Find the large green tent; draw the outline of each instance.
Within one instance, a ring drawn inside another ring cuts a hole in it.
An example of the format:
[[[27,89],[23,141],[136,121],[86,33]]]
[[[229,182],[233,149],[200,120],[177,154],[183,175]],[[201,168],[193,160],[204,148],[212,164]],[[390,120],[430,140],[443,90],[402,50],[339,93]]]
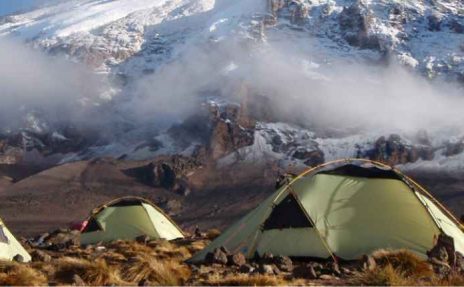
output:
[[[336,161],[313,168],[296,177],[276,191],[252,211],[229,228],[207,247],[192,258],[193,262],[203,260],[208,252],[222,246],[233,252],[242,252],[249,258],[256,254],[261,255],[267,252],[276,255],[325,258],[336,257],[348,260],[357,259],[364,255],[381,248],[399,249],[405,248],[425,258],[427,250],[432,249],[439,235],[443,233],[453,238],[456,250],[464,254],[464,235],[460,223],[422,187],[395,169],[377,162],[353,159]]]
[[[4,224],[0,218],[0,260],[12,260],[19,255],[23,262],[28,262],[31,260],[31,256],[28,253],[16,239]]]
[[[88,220],[86,225],[81,234],[81,244],[92,244],[100,242],[107,242],[117,240],[131,240],[142,235],[146,235],[154,239],[162,238],[169,240],[184,237],[181,229],[165,214],[156,206],[147,200],[136,197],[124,197],[112,201],[93,210],[91,215]]]

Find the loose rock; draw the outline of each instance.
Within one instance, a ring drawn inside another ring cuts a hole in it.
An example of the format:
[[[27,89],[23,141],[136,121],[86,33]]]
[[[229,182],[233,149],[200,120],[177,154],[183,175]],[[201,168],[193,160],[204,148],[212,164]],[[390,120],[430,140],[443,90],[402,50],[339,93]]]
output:
[[[275,273],[274,274],[274,269],[272,265],[265,264],[261,264],[259,267],[259,273],[264,274],[270,275],[274,275]]]
[[[298,278],[309,279],[317,279],[317,274],[313,266],[309,264],[307,265],[302,265],[298,266],[293,269],[293,273],[294,277]]]
[[[241,266],[245,264],[246,264],[246,260],[245,256],[241,253],[237,253],[228,256],[228,265]]]
[[[32,261],[44,262],[47,263],[51,261],[51,256],[44,252],[39,250],[35,250],[30,253],[30,254],[32,258]]]
[[[215,248],[213,252],[208,253],[205,258],[205,263],[210,264],[217,264],[226,265],[228,261],[227,254],[220,249],[219,248]]]
[[[239,272],[242,273],[247,273],[245,274],[253,273],[255,271],[255,267],[254,267],[249,264],[245,264],[241,266],[240,265]]]
[[[140,235],[142,236],[139,236],[135,238],[136,242],[143,244],[147,245],[146,244],[152,239],[149,236],[145,235]]]
[[[279,269],[285,272],[291,272],[293,269],[293,263],[291,259],[287,256],[276,256],[273,261]]]
[[[362,261],[362,268],[365,270],[373,271],[377,266],[375,259],[371,256],[367,255],[364,255]]]
[[[75,286],[85,286],[87,285],[84,281],[79,275],[75,274],[74,274],[72,278],[72,285]]]

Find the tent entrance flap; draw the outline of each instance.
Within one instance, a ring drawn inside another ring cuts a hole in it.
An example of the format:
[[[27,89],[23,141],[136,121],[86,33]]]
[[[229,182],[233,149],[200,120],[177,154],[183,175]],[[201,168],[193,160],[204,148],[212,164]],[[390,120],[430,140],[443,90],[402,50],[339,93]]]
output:
[[[101,226],[99,224],[96,219],[92,217],[88,222],[83,232],[90,232],[101,231],[103,230]]]
[[[282,229],[293,228],[309,228],[314,227],[308,219],[297,200],[294,195],[290,193],[277,205],[273,208],[272,212],[265,222],[262,230]]]

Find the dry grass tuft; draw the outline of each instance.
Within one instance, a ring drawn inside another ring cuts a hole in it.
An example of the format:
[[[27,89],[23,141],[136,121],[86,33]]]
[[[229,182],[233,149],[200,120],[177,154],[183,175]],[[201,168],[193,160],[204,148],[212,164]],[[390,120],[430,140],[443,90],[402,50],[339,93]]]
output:
[[[190,269],[187,266],[175,261],[167,260],[160,261],[155,258],[148,256],[139,255],[131,259],[123,269],[122,271],[122,275],[125,280],[129,282],[139,282],[143,280],[148,281],[151,285],[174,286],[183,285],[189,277],[191,273]]]
[[[351,284],[356,285],[381,286],[410,286],[417,285],[416,280],[407,276],[399,270],[394,268],[390,263],[385,266],[376,268],[375,270],[356,273],[350,281]]]
[[[450,272],[446,277],[442,278],[434,277],[424,284],[422,285],[433,286],[464,286],[464,277],[463,275],[456,272]]]
[[[394,286],[417,285],[423,285],[434,280],[435,276],[432,267],[428,262],[411,252],[406,250],[378,250],[371,255],[376,259],[377,267],[373,270],[368,270],[358,273],[349,281],[353,284],[358,285],[368,285],[383,286],[390,285]]]
[[[48,280],[44,274],[34,269],[28,265],[11,262],[0,262],[0,286],[41,286],[48,285]]]
[[[399,250],[381,250],[375,251],[372,255],[375,259],[378,265],[382,266],[386,266],[389,264],[395,269],[406,276],[415,277],[415,278],[430,277],[434,275],[432,267],[429,263],[415,254],[407,250],[401,249]]]
[[[138,254],[149,254],[153,252],[152,248],[144,244],[141,244],[135,241],[115,241],[105,246],[109,249],[111,249],[118,253],[119,253],[128,258],[131,257],[135,256]]]
[[[222,277],[212,278],[208,279],[204,284],[211,286],[281,286],[288,285],[288,283],[282,279],[275,276],[265,275],[256,275],[238,274],[236,275],[231,275],[221,278]]]
[[[65,257],[57,261],[55,276],[55,278],[58,282],[68,284],[73,283],[73,276],[77,275],[82,278],[85,283],[89,285],[101,286],[106,285],[123,285],[127,283],[122,280],[119,275],[119,270],[107,264],[104,260],[98,259],[91,261],[75,258]]]

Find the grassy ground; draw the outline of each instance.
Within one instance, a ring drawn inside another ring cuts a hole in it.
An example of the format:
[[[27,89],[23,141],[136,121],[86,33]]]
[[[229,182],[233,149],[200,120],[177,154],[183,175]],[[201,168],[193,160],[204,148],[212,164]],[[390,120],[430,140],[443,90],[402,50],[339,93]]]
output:
[[[111,285],[133,286],[138,285],[160,285],[164,286],[183,285],[237,286],[326,285],[391,285],[395,286],[414,285],[464,285],[464,277],[454,272],[442,278],[435,274],[430,264],[426,261],[405,250],[390,251],[380,250],[371,255],[377,263],[375,268],[367,269],[351,266],[353,271],[349,275],[313,280],[297,278],[290,272],[283,272],[278,275],[266,275],[257,273],[245,274],[238,272],[238,267],[215,265],[204,265],[193,267],[183,262],[208,244],[208,238],[200,240],[182,240],[171,242],[162,240],[150,241],[145,244],[132,241],[119,241],[100,246],[93,246],[85,248],[73,247],[60,252],[39,250],[42,259],[25,264],[9,262],[0,262],[0,285],[17,286],[70,285],[92,285],[96,286]],[[37,251],[30,250],[37,257]]]

